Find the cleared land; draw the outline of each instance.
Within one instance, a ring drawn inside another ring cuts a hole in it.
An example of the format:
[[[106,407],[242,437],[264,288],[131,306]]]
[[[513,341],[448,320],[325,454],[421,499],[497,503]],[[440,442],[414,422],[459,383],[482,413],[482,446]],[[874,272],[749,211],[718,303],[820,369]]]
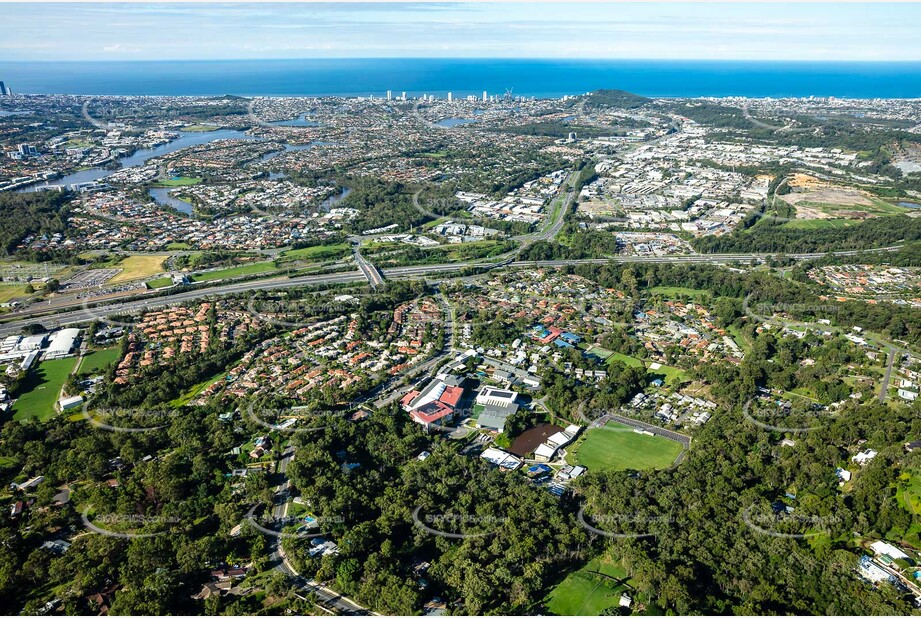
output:
[[[18,397],[12,408],[14,419],[20,421],[33,418],[43,421],[54,415],[54,405],[67,378],[76,363],[77,358],[66,358],[40,362],[28,375],[17,396]]]
[[[679,443],[659,436],[636,433],[632,428],[615,422],[609,422],[604,427],[587,429],[584,439],[576,445],[573,451],[567,458],[570,462],[585,466],[591,470],[607,469],[614,470],[661,468],[670,467],[684,447]]]
[[[579,570],[569,574],[563,581],[552,590],[544,602],[547,608],[555,615],[568,616],[586,615],[591,616],[599,616],[606,608],[619,606],[619,600],[622,593],[629,590],[625,570],[604,558],[596,558]]]
[[[789,222],[787,226],[805,229],[813,229],[823,227],[842,227],[870,216],[884,216],[905,213],[908,209],[878,198],[860,189],[830,183],[802,174],[795,174],[788,184],[794,191],[777,197],[796,207],[796,221]]]
[[[106,283],[113,284],[145,278],[163,272],[163,265],[168,256],[162,254],[160,255],[136,255],[128,256],[117,265],[122,271]]]

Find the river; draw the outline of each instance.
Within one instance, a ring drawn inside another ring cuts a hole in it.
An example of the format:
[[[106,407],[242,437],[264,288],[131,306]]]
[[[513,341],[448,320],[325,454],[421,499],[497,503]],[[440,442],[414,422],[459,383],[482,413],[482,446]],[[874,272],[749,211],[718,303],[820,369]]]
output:
[[[318,122],[308,119],[305,114],[302,114],[293,120],[273,121],[269,123],[276,126],[301,127],[319,127],[320,125]]]
[[[192,204],[169,195],[170,187],[157,187],[149,189],[149,194],[158,204],[170,206],[180,212],[190,215],[192,214]]]
[[[118,159],[122,169],[126,168],[141,165],[153,158],[174,152],[187,147],[205,144],[222,139],[231,139],[254,140],[260,139],[237,130],[225,129],[207,132],[180,132],[180,137],[168,143],[149,149],[139,149],[132,155]],[[100,180],[110,175],[116,171],[103,168],[92,168],[92,169],[76,172],[60,178],[39,183],[19,190],[28,192],[37,190],[43,187],[52,186],[69,185]]]

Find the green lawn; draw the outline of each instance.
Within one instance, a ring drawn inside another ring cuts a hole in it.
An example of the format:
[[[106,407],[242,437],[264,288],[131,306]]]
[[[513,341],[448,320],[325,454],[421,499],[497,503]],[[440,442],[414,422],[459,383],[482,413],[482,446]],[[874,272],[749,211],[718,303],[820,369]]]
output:
[[[178,177],[167,180],[153,182],[151,186],[158,187],[175,187],[195,185],[201,183],[203,179],[200,177],[183,177]]]
[[[351,251],[350,246],[346,243],[340,243],[331,245],[319,245],[286,251],[281,254],[282,260],[294,260],[303,259],[320,261],[338,258],[345,256]]]
[[[93,351],[83,358],[78,373],[81,375],[90,375],[103,373],[109,365],[117,362],[120,358],[121,346],[113,346],[108,348]]]
[[[158,289],[171,286],[173,282],[171,277],[161,277],[145,282],[149,289]]]
[[[552,590],[543,602],[553,615],[570,616],[599,616],[606,608],[618,606],[621,594],[629,589],[626,583],[626,571],[604,559],[596,558],[579,570],[569,574],[563,581]]]
[[[712,293],[707,290],[703,290],[685,287],[671,286],[656,286],[645,290],[651,295],[657,295],[672,298],[679,296],[683,296],[693,298],[698,298]]]
[[[686,371],[681,369],[661,364],[657,370],[649,369],[647,363],[640,359],[617,352],[613,352],[597,347],[590,347],[587,352],[606,360],[607,365],[619,360],[628,366],[637,367],[647,366],[647,373],[651,375],[662,376],[665,382],[669,385],[676,381],[680,381],[686,377]]]
[[[648,374],[659,376],[664,376],[664,381],[669,385],[682,380],[686,377],[686,371],[678,368],[665,365],[661,365],[658,369],[647,369]]]
[[[782,227],[801,229],[843,228],[857,224],[859,220],[839,219],[797,219],[786,223]]]
[[[573,463],[585,466],[591,470],[605,469],[618,470],[632,469],[637,470],[652,468],[666,468],[673,463],[683,448],[680,443],[658,436],[653,436],[636,433],[632,428],[610,421],[604,427],[588,429],[584,437],[567,457]]]
[[[913,515],[921,515],[921,475],[912,475],[906,472],[900,475],[899,479],[903,484],[898,495],[900,503]]]
[[[41,362],[30,371],[17,395],[18,399],[13,406],[13,418],[20,421],[32,418],[36,418],[41,421],[46,420],[55,414],[54,405],[57,401],[61,390],[68,376],[76,363],[77,358],[65,358]]]
[[[645,366],[642,360],[617,352],[611,352],[610,356],[608,356],[607,361],[609,363],[616,361],[621,361],[628,366],[639,367]]]
[[[0,302],[8,302],[14,298],[28,296],[26,292],[26,284],[4,284],[0,286]]]
[[[751,350],[751,346],[742,333],[740,328],[735,325],[730,325],[727,330],[738,346],[742,349],[745,355],[749,354]]]
[[[178,408],[188,403],[194,399],[204,390],[216,382],[224,378],[224,373],[207,380],[199,383],[193,386],[177,398],[169,402],[170,407]]]
[[[237,277],[246,275],[263,273],[278,270],[273,261],[263,261],[234,267],[195,274],[190,276],[191,281],[209,281],[221,279]]]

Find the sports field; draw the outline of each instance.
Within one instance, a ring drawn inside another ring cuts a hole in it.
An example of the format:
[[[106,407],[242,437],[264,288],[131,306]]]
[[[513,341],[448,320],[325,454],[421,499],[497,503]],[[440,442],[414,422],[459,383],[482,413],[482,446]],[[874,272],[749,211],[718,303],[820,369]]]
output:
[[[18,393],[14,395],[17,399],[12,408],[14,420],[23,420],[34,418],[43,421],[54,415],[54,405],[67,378],[76,363],[77,358],[64,358],[41,362],[30,371]]]
[[[118,361],[121,349],[120,346],[114,346],[107,348],[93,351],[84,357],[78,370],[78,374],[83,375],[92,375],[102,373],[109,365]]]
[[[155,181],[151,186],[158,187],[174,187],[189,186],[198,184],[204,180],[200,177],[177,177],[166,180]]]
[[[550,593],[544,601],[547,608],[555,615],[568,616],[599,616],[606,608],[618,607],[621,594],[629,589],[625,584],[627,574],[622,568],[603,559],[596,558],[584,567],[570,574],[558,585]]]
[[[663,468],[669,467],[679,455],[683,447],[680,443],[658,436],[635,433],[634,429],[615,422],[609,422],[604,427],[588,429],[583,440],[577,444],[567,458],[570,462],[585,466],[591,470],[607,469],[612,470]]]

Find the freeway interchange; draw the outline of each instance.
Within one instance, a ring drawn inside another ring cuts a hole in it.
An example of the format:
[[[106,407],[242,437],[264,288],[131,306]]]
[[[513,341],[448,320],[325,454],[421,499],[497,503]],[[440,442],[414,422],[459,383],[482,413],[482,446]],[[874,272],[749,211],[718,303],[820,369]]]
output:
[[[35,305],[10,316],[0,327],[0,337],[15,334],[25,327],[36,324],[51,327],[79,324],[101,319],[117,320],[117,316],[129,315],[136,312],[218,296],[309,286],[369,282],[376,287],[388,279],[425,279],[437,281],[440,275],[450,275],[466,269],[507,269],[560,267],[583,264],[632,263],[642,262],[657,263],[717,264],[763,262],[776,256],[772,254],[693,254],[689,255],[652,257],[642,256],[615,256],[606,258],[571,260],[517,261],[510,259],[498,263],[480,262],[462,262],[442,264],[409,266],[380,270],[362,258],[361,263],[368,264],[359,270],[288,278],[284,277],[238,282],[227,282],[218,286],[187,289],[168,295],[133,297],[107,304],[92,307],[84,302],[72,301],[57,305]],[[788,254],[784,257],[800,261],[820,258],[831,254],[844,256],[862,253],[856,250],[841,252]],[[895,251],[898,246],[877,249],[874,251]],[[368,272],[372,271],[381,279],[377,281]]]

